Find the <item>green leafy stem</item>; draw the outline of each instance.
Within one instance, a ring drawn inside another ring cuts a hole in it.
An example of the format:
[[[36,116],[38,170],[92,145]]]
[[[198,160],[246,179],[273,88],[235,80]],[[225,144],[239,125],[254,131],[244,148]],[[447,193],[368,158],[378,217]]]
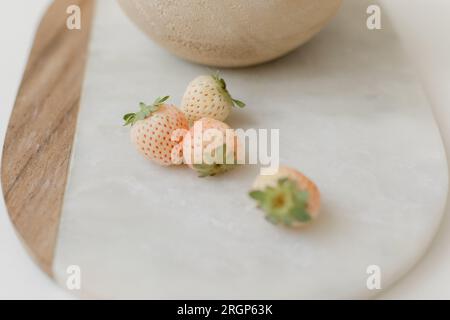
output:
[[[214,157],[208,154],[203,155],[207,160],[200,164],[194,164],[193,167],[197,172],[200,178],[211,176],[215,176],[222,173],[229,171],[236,167],[237,163],[234,152],[228,152],[226,143],[224,145],[217,147],[214,151]],[[215,158],[216,157],[221,160],[217,162]]]
[[[250,192],[249,195],[257,202],[259,207],[266,212],[266,216],[267,220],[275,224],[281,223],[287,226],[291,226],[295,222],[300,222],[304,223],[310,221],[311,217],[307,210],[308,200],[309,196],[307,191],[301,190],[298,188],[295,181],[287,178],[282,178],[277,181],[277,185],[274,187],[267,187],[263,190],[255,190]]]
[[[140,109],[138,112],[134,113],[129,113],[125,115],[124,114],[123,120],[125,121],[124,126],[133,125],[138,121],[146,119],[149,116],[153,113],[159,110],[159,109],[170,97],[171,96],[166,96],[164,97],[158,97],[151,105],[147,105],[141,101],[140,105],[139,103]]]
[[[245,103],[237,99],[234,99],[229,92],[225,81],[223,78],[222,79],[217,71],[216,73],[212,75],[212,77],[216,82],[221,92],[233,105],[234,106],[236,106],[240,108],[244,108],[246,105]]]

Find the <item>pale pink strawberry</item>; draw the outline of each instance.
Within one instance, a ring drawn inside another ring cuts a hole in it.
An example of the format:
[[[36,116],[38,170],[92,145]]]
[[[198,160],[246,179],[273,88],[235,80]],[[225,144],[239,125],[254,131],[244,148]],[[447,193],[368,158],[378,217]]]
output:
[[[230,170],[235,167],[237,160],[237,154],[238,142],[235,132],[226,124],[217,120],[209,118],[202,118],[194,123],[194,124],[184,137],[183,143],[183,154],[184,162],[192,169],[198,172],[200,177],[213,176]]]
[[[172,138],[173,132],[181,129],[188,130],[188,123],[183,113],[173,105],[165,104],[169,97],[157,98],[152,105],[140,104],[140,111],[136,113],[131,113],[124,116],[125,125],[132,125],[131,134],[131,141],[136,147],[146,158],[164,166],[172,165],[171,155],[173,151],[174,147],[178,145],[180,141]]]
[[[180,108],[185,114],[187,119],[191,123],[205,117],[223,121],[227,118],[234,105],[241,108],[245,107],[245,103],[235,99],[233,99],[227,89],[225,81],[217,74],[213,75],[208,75],[200,76],[191,81],[186,90],[182,99]]]
[[[320,194],[316,185],[308,178],[296,170],[288,167],[280,167],[277,173],[273,175],[261,175],[256,178],[252,190],[249,194],[257,203],[260,208],[265,211],[267,220],[273,223],[295,228],[305,226],[318,217],[320,206]]]

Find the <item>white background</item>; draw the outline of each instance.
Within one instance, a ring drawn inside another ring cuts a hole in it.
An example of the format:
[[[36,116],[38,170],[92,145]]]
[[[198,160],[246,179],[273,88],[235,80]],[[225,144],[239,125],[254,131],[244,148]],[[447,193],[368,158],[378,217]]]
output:
[[[448,155],[450,150],[450,0],[384,0],[384,13],[388,12],[394,21],[403,39],[412,61],[411,67],[416,67],[422,79],[438,122]],[[10,115],[32,43],[36,26],[50,0],[6,0],[0,2],[0,146],[3,146],[7,123]],[[71,299],[72,295],[59,288],[33,263],[17,238],[8,218],[2,196],[0,199],[0,299]],[[382,294],[379,298],[414,299],[450,299],[450,251],[448,247],[450,243],[450,207],[448,206],[441,228],[429,251],[421,262],[395,286]]]

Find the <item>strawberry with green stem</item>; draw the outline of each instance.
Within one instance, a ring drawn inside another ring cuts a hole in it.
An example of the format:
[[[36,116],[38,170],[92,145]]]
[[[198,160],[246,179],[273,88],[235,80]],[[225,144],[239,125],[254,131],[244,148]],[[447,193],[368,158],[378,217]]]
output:
[[[204,117],[212,118],[223,122],[229,115],[233,107],[237,107],[241,108],[245,107],[245,103],[232,97],[228,90],[225,80],[217,74],[199,76],[190,82],[183,96],[180,109],[185,113],[187,119],[192,123]]]
[[[228,171],[234,168],[237,163],[238,140],[234,130],[230,128],[227,124],[217,120],[209,118],[203,118],[195,122],[195,123],[185,135],[182,143],[183,147],[183,154],[184,162],[192,169],[196,171],[200,177],[214,176]]]
[[[172,165],[172,154],[175,148],[181,141],[173,139],[173,133],[178,130],[188,130],[188,123],[183,113],[174,106],[166,103],[170,96],[166,96],[161,98],[157,98],[152,104],[148,105],[141,102],[139,111],[135,113],[129,113],[124,116],[125,126],[131,125],[131,130],[130,134],[132,143],[134,144],[140,153],[144,155],[147,159],[151,160],[161,165],[167,166]]]
[[[249,193],[250,197],[256,201],[259,208],[265,211],[267,220],[276,225],[280,224],[285,226],[294,228],[305,226],[318,217],[320,205],[320,194],[318,189],[314,183],[308,178],[296,170],[286,167],[280,167],[276,174],[267,176],[260,176],[256,179],[251,192]]]

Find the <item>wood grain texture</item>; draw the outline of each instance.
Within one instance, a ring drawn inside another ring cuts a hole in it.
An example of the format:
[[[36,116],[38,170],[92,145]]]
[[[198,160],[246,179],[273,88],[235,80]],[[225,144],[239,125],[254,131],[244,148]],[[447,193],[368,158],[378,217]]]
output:
[[[37,31],[34,43],[11,117],[3,149],[1,178],[5,202],[11,219],[19,235],[34,258],[45,272],[52,276],[52,263],[59,224],[76,124],[86,60],[93,13],[95,4],[94,0],[55,0],[46,13]],[[68,5],[78,5],[81,9],[81,30],[70,30],[66,27],[67,11]]]

